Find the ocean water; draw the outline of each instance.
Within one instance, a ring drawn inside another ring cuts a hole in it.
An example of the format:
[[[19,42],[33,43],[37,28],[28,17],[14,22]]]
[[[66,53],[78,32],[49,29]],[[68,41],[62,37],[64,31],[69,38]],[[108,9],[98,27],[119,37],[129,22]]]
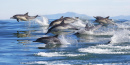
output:
[[[38,38],[46,36],[48,36],[43,34],[47,31],[47,26],[43,26],[40,24],[39,26],[38,22],[31,21],[29,22],[18,22],[15,20],[0,20],[0,65],[18,65],[22,64],[27,65],[31,64],[34,65],[39,65],[43,64],[48,65],[66,65],[79,64],[98,65],[96,64],[103,65],[130,65],[130,21],[126,21],[120,22],[116,21],[117,26],[112,25],[105,27],[103,27],[96,31],[89,34],[77,35],[75,35],[71,33],[67,34],[63,34],[58,37],[62,43],[62,45],[53,45],[47,46],[46,44],[38,42],[32,42],[34,41]],[[53,19],[49,19],[49,24],[52,20],[53,22]],[[107,43],[110,41],[111,41],[111,43]],[[81,25],[83,25],[84,26],[82,22]]]

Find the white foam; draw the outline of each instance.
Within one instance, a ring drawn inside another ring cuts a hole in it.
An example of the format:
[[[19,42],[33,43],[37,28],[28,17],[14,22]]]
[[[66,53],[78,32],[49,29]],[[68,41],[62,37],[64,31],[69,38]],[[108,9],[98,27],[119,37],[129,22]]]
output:
[[[126,51],[129,50],[130,50],[130,46],[119,46],[105,45],[96,45],[98,46],[93,46],[86,48],[82,48],[78,49],[78,51],[83,52],[93,53],[100,54],[130,54],[130,52]]]
[[[82,61],[78,60],[75,61],[74,60],[68,60],[67,62],[66,60],[60,60],[60,61],[34,61],[34,62],[24,62],[20,64],[45,64],[45,65],[75,65],[75,64],[79,64],[79,65],[129,65],[129,62],[126,62],[126,63],[120,63],[118,62],[118,63],[91,63],[85,60],[82,60]],[[82,61],[84,61],[82,62]],[[78,61],[78,62],[77,62]],[[84,62],[84,63],[83,63]]]
[[[61,35],[57,38],[59,38],[61,43],[64,44],[72,44],[68,42],[64,35]]]
[[[130,21],[126,21],[128,22],[119,23],[115,24],[119,27],[117,28],[130,28]]]
[[[126,42],[130,42],[130,36],[129,35],[130,31],[126,29],[121,30],[117,31],[116,31],[114,35],[113,36],[112,38],[111,36],[111,43],[117,43]]]
[[[73,36],[67,37],[66,35],[62,34],[57,38],[59,38],[61,43],[64,44],[69,44],[78,43],[77,40],[72,37]]]
[[[52,62],[46,61],[37,61],[33,62],[24,62],[20,64],[39,64],[52,65],[72,65],[70,64],[63,64],[63,61],[50,61]]]
[[[70,24],[78,28],[85,27],[86,26],[84,22],[82,20],[78,19],[78,21],[76,21],[73,23]]]
[[[130,51],[130,46],[126,45],[128,46],[122,46],[124,45],[120,46],[120,44],[124,44],[121,42],[130,42],[130,36],[129,35],[130,31],[126,29],[124,29],[122,30],[115,31],[114,35],[113,36],[112,38],[111,36],[111,43],[107,45],[103,45],[91,46],[87,48],[80,48],[79,51],[82,52],[94,53],[99,54],[130,54],[129,49]]]
[[[49,25],[48,21],[49,22],[47,18],[43,16],[41,17],[42,19],[43,20],[35,19],[35,22],[39,24],[41,26],[48,26]]]
[[[89,30],[91,31],[86,31],[85,28],[81,28],[81,29],[77,31],[78,33],[83,34],[87,34],[92,35],[93,33],[93,31]]]
[[[64,52],[52,52],[48,53],[44,52],[40,52],[34,55],[36,55],[41,56],[50,57],[63,56],[69,56],[70,57],[79,56],[86,55],[84,54],[64,54]]]

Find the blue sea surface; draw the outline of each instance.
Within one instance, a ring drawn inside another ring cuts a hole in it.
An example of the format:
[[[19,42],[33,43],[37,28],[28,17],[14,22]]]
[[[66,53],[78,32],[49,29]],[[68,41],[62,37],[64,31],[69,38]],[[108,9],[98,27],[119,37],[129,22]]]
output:
[[[26,64],[24,65],[33,64],[35,65],[40,64],[51,65],[56,64],[54,65],[61,64],[91,64],[89,65],[94,64],[115,65],[130,65],[130,39],[129,35],[130,25],[127,26],[125,25],[130,23],[130,22],[123,22],[117,21],[116,23],[120,24],[119,28],[117,31],[117,27],[109,27],[108,26],[109,30],[103,27],[102,31],[95,31],[97,32],[93,35],[72,35],[74,34],[65,35],[61,36],[62,42],[66,42],[66,44],[60,45],[53,45],[49,47],[47,47],[44,43],[36,42],[32,42],[34,41],[38,38],[45,36],[44,33],[44,26],[40,26],[34,22],[33,21],[27,22],[18,22],[15,20],[0,20],[0,65],[15,65]],[[113,43],[108,43],[109,40],[113,41]],[[54,20],[50,19],[49,22],[50,22]],[[114,33],[113,31],[114,29]]]

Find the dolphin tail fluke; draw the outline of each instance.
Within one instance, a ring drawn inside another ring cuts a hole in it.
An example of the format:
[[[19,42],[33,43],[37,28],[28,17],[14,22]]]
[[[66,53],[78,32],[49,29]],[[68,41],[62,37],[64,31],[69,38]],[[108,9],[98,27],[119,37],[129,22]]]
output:
[[[105,17],[108,19],[109,17],[110,16]]]

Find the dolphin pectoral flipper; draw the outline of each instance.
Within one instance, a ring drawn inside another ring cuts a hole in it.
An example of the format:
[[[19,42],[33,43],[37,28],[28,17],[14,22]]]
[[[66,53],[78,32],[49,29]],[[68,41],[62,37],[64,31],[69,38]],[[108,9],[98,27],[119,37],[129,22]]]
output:
[[[16,20],[19,22],[19,19]]]

